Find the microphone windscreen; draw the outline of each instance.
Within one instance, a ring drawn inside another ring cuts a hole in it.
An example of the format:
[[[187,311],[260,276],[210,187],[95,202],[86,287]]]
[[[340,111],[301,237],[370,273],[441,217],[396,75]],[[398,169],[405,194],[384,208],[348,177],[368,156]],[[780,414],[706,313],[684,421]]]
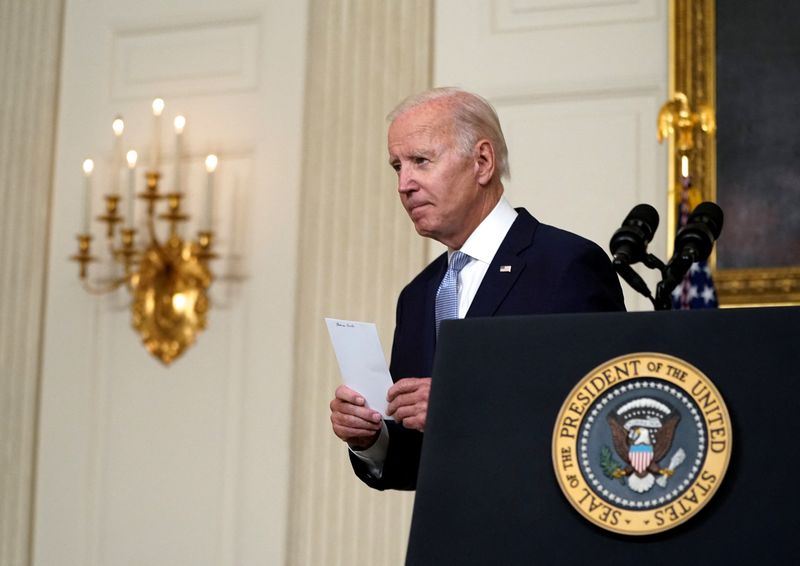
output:
[[[651,240],[659,224],[659,215],[655,208],[649,204],[643,203],[635,206],[627,216],[623,224],[628,225],[634,223],[644,228],[647,232],[647,242]]]
[[[722,209],[715,203],[707,201],[699,204],[692,212],[687,220],[687,225],[698,222],[706,225],[712,233],[714,240],[718,239],[722,229],[724,220],[724,215]]]

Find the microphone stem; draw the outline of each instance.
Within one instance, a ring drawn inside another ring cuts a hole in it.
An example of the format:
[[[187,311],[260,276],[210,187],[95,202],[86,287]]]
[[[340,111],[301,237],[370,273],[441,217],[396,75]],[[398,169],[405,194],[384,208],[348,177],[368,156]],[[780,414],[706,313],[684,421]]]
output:
[[[672,306],[672,291],[677,287],[696,260],[696,253],[687,253],[687,254],[672,258],[662,271],[663,275],[662,281],[658,283],[656,290],[656,298],[654,304],[656,310],[671,310]]]
[[[616,272],[635,290],[652,301],[654,300],[650,291],[647,285],[644,281],[632,268],[629,264],[619,258],[615,258],[612,263]]]

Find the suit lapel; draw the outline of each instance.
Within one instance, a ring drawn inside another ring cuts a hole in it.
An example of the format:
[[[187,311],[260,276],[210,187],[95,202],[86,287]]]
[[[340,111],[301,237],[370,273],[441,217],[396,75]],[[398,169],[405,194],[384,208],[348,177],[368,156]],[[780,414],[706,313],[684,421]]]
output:
[[[494,257],[470,307],[466,317],[493,316],[526,267],[526,260],[519,255],[531,245],[538,223],[524,208],[519,208],[517,217]]]

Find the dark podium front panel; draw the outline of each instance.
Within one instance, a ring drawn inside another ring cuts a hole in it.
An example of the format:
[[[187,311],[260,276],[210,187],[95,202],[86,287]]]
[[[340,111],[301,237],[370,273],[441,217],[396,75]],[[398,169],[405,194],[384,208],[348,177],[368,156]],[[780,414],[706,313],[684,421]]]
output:
[[[473,319],[444,322],[440,336],[407,557],[407,564],[580,564],[594,565],[645,564],[791,564],[800,561],[800,470],[797,444],[800,440],[800,307],[703,311],[570,315]],[[571,506],[559,488],[551,459],[552,436],[559,409],[576,383],[597,366],[615,357],[636,352],[656,352],[675,356],[696,367],[713,381],[726,403],[733,425],[732,455],[726,476],[716,494],[693,518],[668,531],[644,536],[614,534],[590,523]]]

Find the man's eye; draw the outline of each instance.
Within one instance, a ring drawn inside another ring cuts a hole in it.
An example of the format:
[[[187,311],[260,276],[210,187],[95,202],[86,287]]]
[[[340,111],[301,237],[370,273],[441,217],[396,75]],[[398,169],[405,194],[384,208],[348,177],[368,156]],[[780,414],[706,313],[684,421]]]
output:
[[[428,159],[424,157],[415,157],[413,162],[417,165],[421,165],[425,164],[429,162],[429,159]]]
[[[390,165],[395,172],[399,172],[401,167],[400,168],[400,163],[391,163]]]

